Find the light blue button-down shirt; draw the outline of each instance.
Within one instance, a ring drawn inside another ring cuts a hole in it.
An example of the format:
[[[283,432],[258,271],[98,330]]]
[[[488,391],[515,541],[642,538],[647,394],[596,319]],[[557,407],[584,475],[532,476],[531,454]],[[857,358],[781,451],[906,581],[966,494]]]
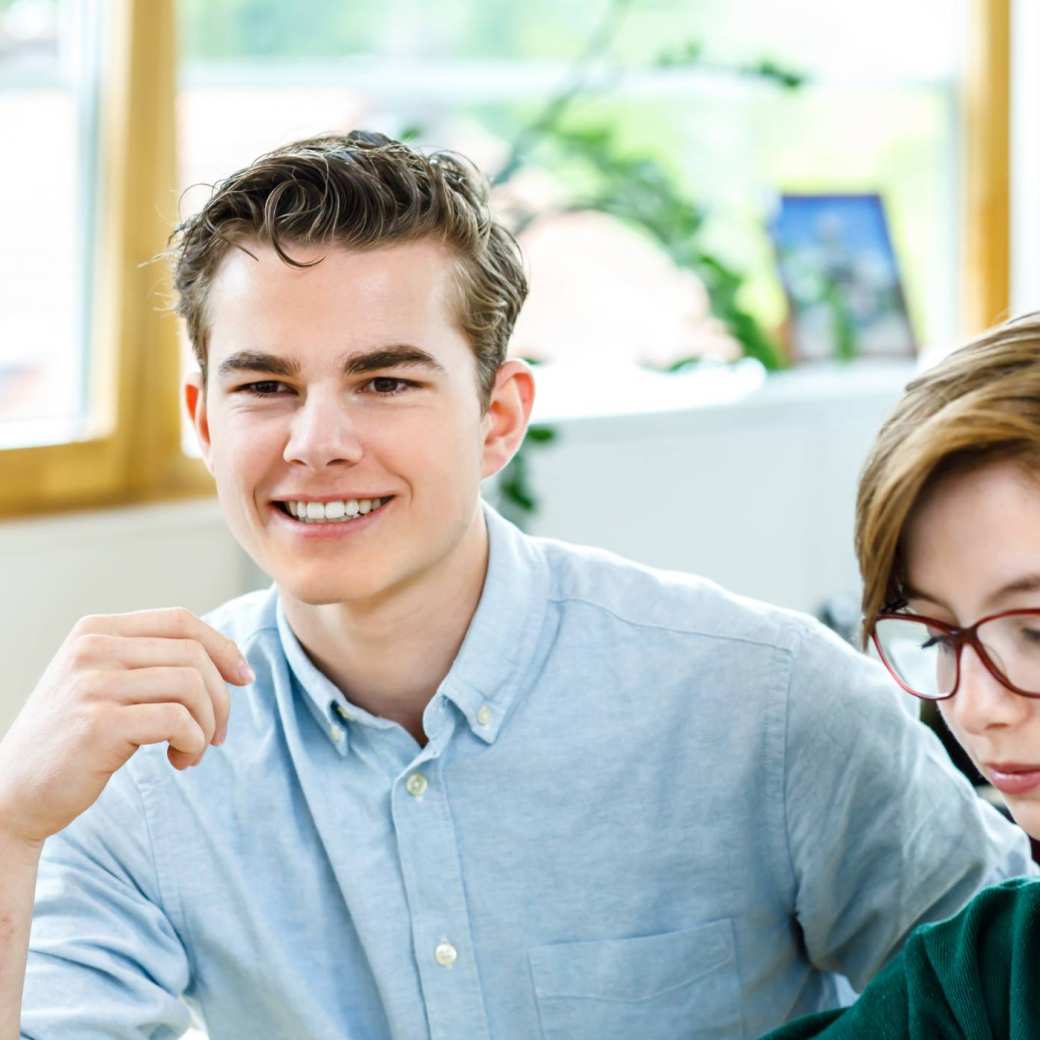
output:
[[[490,562],[483,595],[460,653],[423,714],[428,743],[422,749],[401,727],[360,710],[314,666],[291,632],[274,591],[252,594],[221,607],[207,620],[239,642],[258,675],[253,687],[235,691],[228,740],[184,774],[169,768],[161,745],[143,749],[114,777],[95,806],[44,846],[26,987],[23,1035],[34,1040],[175,1037],[188,1026],[190,1005],[216,1040],[584,1040],[660,1040],[752,1037],[785,1019],[835,1002],[835,971],[862,985],[916,922],[951,913],[987,882],[1028,871],[1028,843],[955,774],[934,737],[907,715],[882,670],[805,618],[734,597],[697,578],[652,571],[600,552],[527,538],[489,510]]]

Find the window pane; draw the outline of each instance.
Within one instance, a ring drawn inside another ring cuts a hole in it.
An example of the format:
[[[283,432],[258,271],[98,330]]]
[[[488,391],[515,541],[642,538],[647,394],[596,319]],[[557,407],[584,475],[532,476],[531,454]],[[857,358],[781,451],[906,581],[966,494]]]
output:
[[[434,7],[411,0],[323,0],[310,5],[304,21],[277,0],[180,0],[182,62],[180,132],[183,183],[212,182],[266,150],[305,134],[362,127],[394,133],[418,126],[423,145],[456,148],[493,173],[551,94],[570,81],[577,57],[594,52],[589,89],[570,104],[561,125],[572,136],[608,127],[616,157],[650,157],[682,195],[704,209],[698,244],[741,275],[739,302],[769,330],[779,330],[787,310],[767,227],[780,192],[882,194],[918,342],[927,345],[947,341],[958,332],[962,42],[966,0],[882,0],[868,8],[851,0],[801,0],[780,6],[759,0],[646,0],[640,3],[480,0],[445,0]],[[532,294],[513,344],[523,353],[551,357],[592,352],[622,360],[666,364],[683,353],[679,341],[699,320],[698,345],[714,351],[705,293],[642,228],[540,219],[522,239],[532,257]],[[540,142],[528,167],[500,195],[536,208],[596,193],[597,164],[577,162],[558,137]],[[793,91],[739,70],[766,60],[807,75],[807,84]],[[207,189],[186,195],[185,211],[200,206]],[[611,276],[630,290],[595,293]],[[673,279],[662,279],[662,264],[672,264]]]
[[[0,448],[68,441],[85,435],[85,394],[90,300],[87,244],[93,239],[93,154],[95,143],[97,10],[86,0],[0,0],[0,138],[8,143],[0,170],[0,195],[5,201],[4,235],[0,238],[0,282],[4,287],[4,303],[0,317]]]

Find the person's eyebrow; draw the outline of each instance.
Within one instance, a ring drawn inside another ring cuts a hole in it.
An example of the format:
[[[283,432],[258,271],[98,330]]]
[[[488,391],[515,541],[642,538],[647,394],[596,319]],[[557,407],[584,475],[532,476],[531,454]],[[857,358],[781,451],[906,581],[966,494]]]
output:
[[[418,347],[403,344],[383,347],[370,351],[350,355],[344,363],[344,374],[358,375],[395,367],[423,367],[439,373],[444,373],[444,368],[432,355]],[[298,360],[258,351],[244,350],[231,354],[218,365],[218,375],[222,377],[241,372],[257,372],[294,378],[300,376],[301,366]]]
[[[351,355],[345,362],[344,371],[346,375],[356,375],[389,368],[404,367],[422,367],[443,374],[445,371],[442,365],[428,352],[412,345],[401,344],[381,348],[364,353]]]
[[[257,372],[288,377],[297,377],[300,372],[300,363],[293,359],[257,351],[244,350],[231,354],[220,363],[217,370],[219,376],[223,377],[241,372]]]
[[[901,590],[902,598],[909,600],[923,600],[941,607],[944,609],[949,609],[943,601],[928,593],[915,587],[905,580],[901,584]]]
[[[993,605],[1005,598],[1016,594],[1037,592],[1040,588],[1040,573],[1030,573],[1007,583],[996,590],[987,598],[987,604]]]
[[[987,609],[996,605],[1003,599],[1016,594],[1029,593],[1040,591],[1040,573],[1031,573],[1010,581],[996,589],[984,601]],[[905,598],[910,599],[923,600],[949,610],[944,602],[933,595],[915,587],[908,582],[904,582],[902,587]]]

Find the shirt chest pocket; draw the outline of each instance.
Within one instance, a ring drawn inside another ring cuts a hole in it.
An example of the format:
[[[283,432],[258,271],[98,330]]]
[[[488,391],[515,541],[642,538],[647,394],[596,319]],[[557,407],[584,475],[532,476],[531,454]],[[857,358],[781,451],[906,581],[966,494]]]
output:
[[[742,1035],[732,924],[727,918],[684,931],[629,939],[554,944],[530,949],[529,958],[544,1040],[729,1040]]]

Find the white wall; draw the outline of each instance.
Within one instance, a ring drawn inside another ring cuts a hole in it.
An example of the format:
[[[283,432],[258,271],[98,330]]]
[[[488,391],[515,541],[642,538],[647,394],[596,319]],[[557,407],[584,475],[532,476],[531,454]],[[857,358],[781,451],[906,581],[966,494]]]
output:
[[[725,406],[680,411],[556,421],[560,441],[534,454],[533,483],[542,505],[531,531],[608,548],[650,564],[704,574],[741,593],[811,612],[833,593],[858,598],[859,583],[852,542],[855,491],[861,464],[877,430],[912,373],[910,364],[858,365],[852,369],[825,367],[772,376],[762,387]]]
[[[227,533],[215,501],[208,500],[36,519],[0,524],[0,658],[4,663],[0,692],[0,733],[6,727],[74,622],[84,614],[128,611],[163,606],[183,606],[201,613],[241,591],[246,570],[238,548]]]

